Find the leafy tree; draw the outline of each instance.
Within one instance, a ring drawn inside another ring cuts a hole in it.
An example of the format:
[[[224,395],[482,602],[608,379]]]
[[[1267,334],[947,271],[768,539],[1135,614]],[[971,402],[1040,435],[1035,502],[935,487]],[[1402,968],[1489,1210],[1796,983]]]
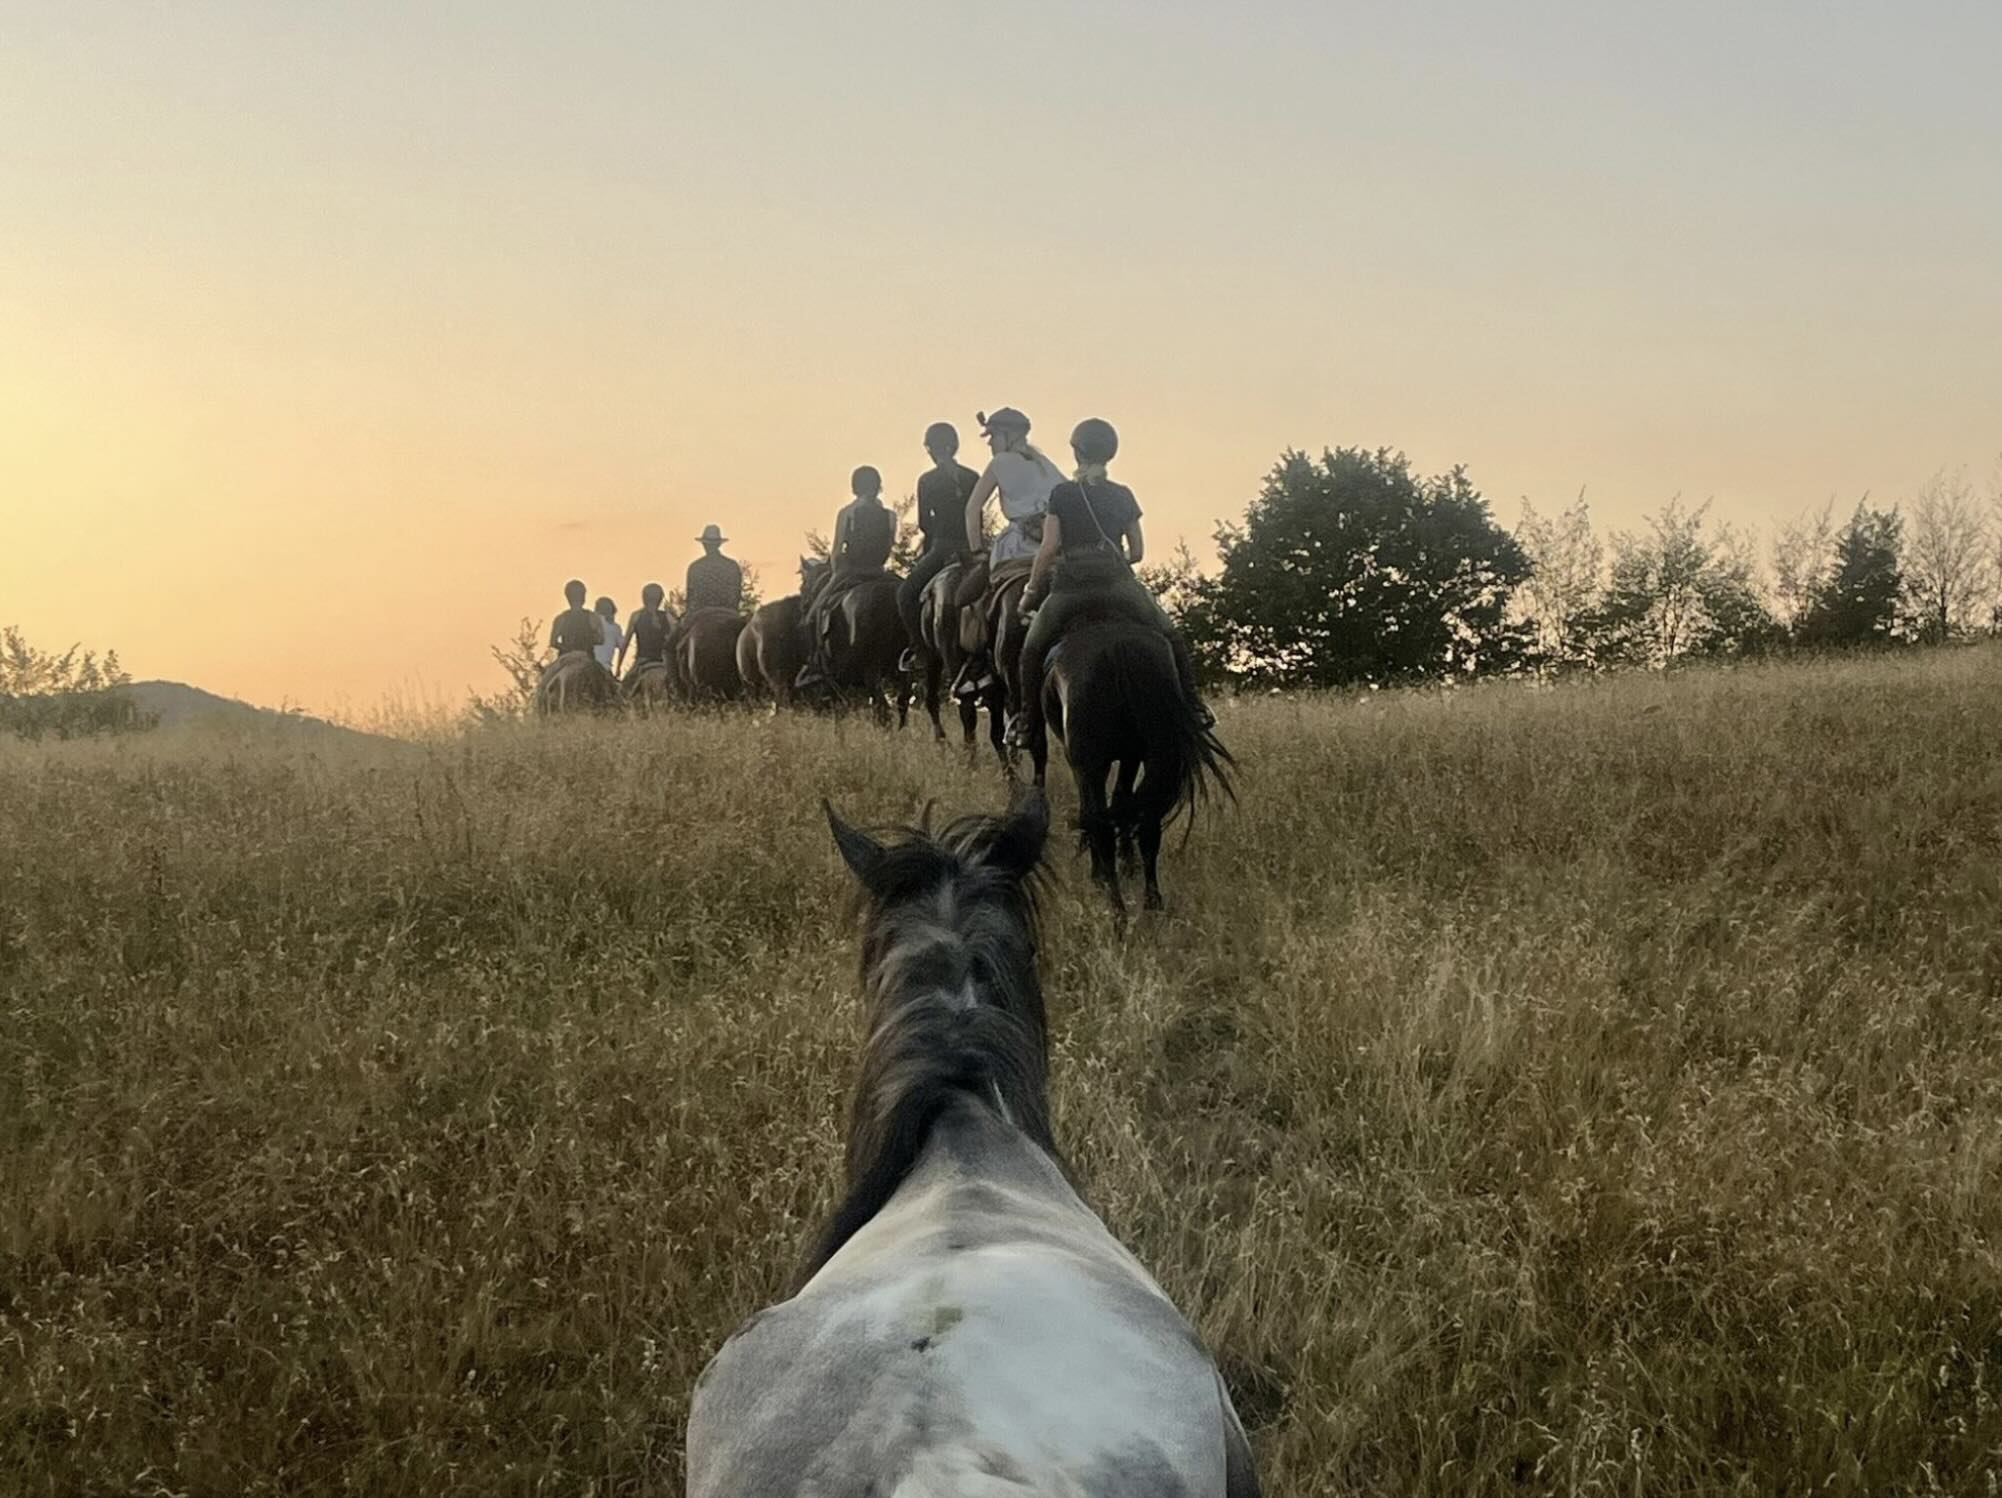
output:
[[[1987,527],[1977,505],[1973,487],[1963,472],[1948,473],[1943,470],[1927,481],[1915,498],[1905,539],[1904,574],[1919,638],[1937,644],[1974,625],[1982,604],[1987,603],[1990,581]]]
[[[158,717],[141,711],[126,689],[131,683],[114,650],[101,657],[76,645],[58,654],[33,647],[16,626],[0,628],[0,729],[29,739],[50,736],[65,739],[95,734],[139,731],[156,726]]]
[[[1580,625],[1598,660],[1613,664],[1665,666],[1687,658],[1719,657],[1756,652],[1770,644],[1777,630],[1757,588],[1753,564],[1742,537],[1728,528],[1706,531],[1708,504],[1686,511],[1678,497],[1648,519],[1646,532],[1615,534],[1610,579],[1601,602]]]
[[[1195,596],[1184,612],[1207,651],[1236,674],[1268,685],[1292,687],[1384,682],[1497,669],[1520,659],[1523,631],[1506,618],[1511,595],[1530,567],[1516,539],[1494,524],[1485,502],[1460,467],[1433,479],[1417,477],[1403,453],[1341,448],[1315,461],[1300,452],[1285,453],[1240,525],[1224,525],[1217,534],[1223,565],[1218,575],[1191,584]]]
[[[1782,525],[1771,542],[1771,554],[1777,622],[1790,635],[1795,633],[1825,583],[1832,564],[1835,538],[1831,501],[1817,513],[1810,511]]]
[[[1588,506],[1582,492],[1575,503],[1552,520],[1541,516],[1526,498],[1515,535],[1533,570],[1516,595],[1518,607],[1535,632],[1535,651],[1543,661],[1553,664],[1582,663],[1590,659],[1589,642],[1581,627],[1599,597],[1605,550],[1592,530]]]
[[[1863,500],[1837,538],[1833,566],[1801,622],[1798,636],[1806,643],[1833,646],[1853,646],[1888,643],[1896,638],[1904,583],[1902,572],[1902,520],[1896,511],[1874,510]]]
[[[507,687],[493,694],[473,693],[467,709],[467,719],[475,725],[506,721],[525,716],[532,704],[543,669],[547,652],[543,621],[523,617],[519,622],[515,634],[503,643],[490,647],[491,654],[508,679]]]

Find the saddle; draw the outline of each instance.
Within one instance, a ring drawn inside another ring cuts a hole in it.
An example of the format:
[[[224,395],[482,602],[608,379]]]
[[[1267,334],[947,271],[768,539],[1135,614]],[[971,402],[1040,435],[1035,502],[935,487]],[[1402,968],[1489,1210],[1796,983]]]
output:
[[[1033,566],[1033,558],[1017,558],[991,568],[983,563],[972,567],[958,586],[957,597],[960,607],[960,635],[962,648],[971,653],[985,649],[998,633],[1000,608],[1007,597],[1025,588]]]

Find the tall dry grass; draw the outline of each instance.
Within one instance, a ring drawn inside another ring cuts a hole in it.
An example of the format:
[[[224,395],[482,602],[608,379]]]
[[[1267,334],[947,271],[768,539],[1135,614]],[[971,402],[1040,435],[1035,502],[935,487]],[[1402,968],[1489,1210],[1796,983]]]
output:
[[[1244,702],[1222,724],[1246,765],[1241,809],[1205,819],[1164,870],[1174,912],[1119,943],[1065,851],[1045,933],[1058,1129],[1095,1203],[1201,1325],[1227,1366],[1273,1494],[1995,1492],[2002,1467],[2002,935],[2002,661],[1982,650],[1932,658],[1337,702]],[[921,739],[820,722],[708,718],[488,732],[449,746],[325,749],[240,736],[0,750],[0,1489],[30,1493],[512,1494],[674,1491],[687,1388],[716,1343],[780,1284],[838,1179],[839,1120],[857,1027],[843,877],[816,814],[823,793],[867,820],[998,805],[997,782]]]

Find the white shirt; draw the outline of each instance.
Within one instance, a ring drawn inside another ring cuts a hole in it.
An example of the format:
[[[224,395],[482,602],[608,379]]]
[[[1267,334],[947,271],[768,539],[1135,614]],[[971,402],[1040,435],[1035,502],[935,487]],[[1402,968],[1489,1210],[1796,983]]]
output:
[[[989,560],[993,565],[1024,557],[1033,557],[1041,543],[1023,530],[1022,522],[1044,515],[1050,494],[1064,476],[1047,458],[1040,462],[1026,453],[1006,451],[994,455],[985,472],[995,480],[1000,496],[1000,509],[1007,524],[992,543]]]
[[[624,630],[615,620],[599,617],[604,633],[604,640],[594,648],[594,654],[599,663],[609,668],[613,666],[618,649],[624,638]]]

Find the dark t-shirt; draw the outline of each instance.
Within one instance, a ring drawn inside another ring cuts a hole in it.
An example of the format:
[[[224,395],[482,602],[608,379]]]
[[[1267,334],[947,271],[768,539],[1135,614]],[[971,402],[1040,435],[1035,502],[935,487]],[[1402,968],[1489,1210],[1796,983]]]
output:
[[[882,570],[887,562],[894,545],[896,515],[880,503],[864,503],[858,500],[845,507],[846,524],[843,551],[833,559],[839,571],[850,573]]]
[[[934,468],[921,475],[917,484],[917,519],[928,549],[943,545],[959,546],[964,540],[964,516],[965,506],[979,480],[978,472],[955,461],[948,470]]]
[[[636,665],[664,659],[664,648],[668,627],[668,616],[662,611],[642,607],[631,615],[628,622],[630,644]]]
[[[704,608],[721,608],[737,612],[741,603],[742,573],[738,563],[720,554],[710,554],[696,559],[687,570],[685,604],[689,612]]]
[[[1059,521],[1062,553],[1067,554],[1108,545],[1123,558],[1124,552],[1119,539],[1142,513],[1130,488],[1106,479],[1094,479],[1087,489],[1074,480],[1060,483],[1051,492],[1046,512]]]
[[[603,626],[597,613],[585,608],[570,608],[558,615],[552,626],[552,640],[559,653],[593,650],[604,638]]]

